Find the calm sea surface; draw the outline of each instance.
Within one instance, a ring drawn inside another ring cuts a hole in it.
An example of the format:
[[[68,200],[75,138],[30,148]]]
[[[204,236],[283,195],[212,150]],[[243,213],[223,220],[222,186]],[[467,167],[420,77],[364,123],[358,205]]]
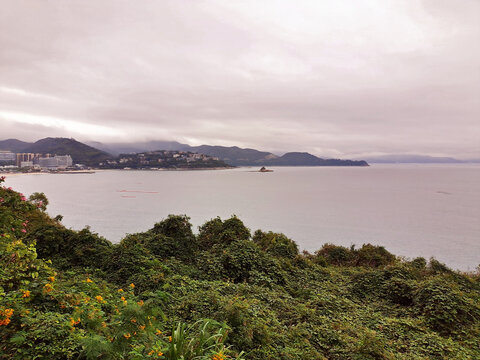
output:
[[[93,174],[51,174],[8,176],[5,184],[28,195],[36,191],[44,192],[50,200],[49,215],[63,214],[63,224],[74,229],[80,229],[87,225],[94,231],[116,243],[126,234],[147,230],[169,214],[188,214],[195,227],[216,216],[226,218],[233,214],[238,215],[252,231],[258,229],[282,232],[296,241],[302,249],[314,251],[326,242],[343,245],[370,243],[382,245],[395,254],[410,257],[422,256],[428,258],[432,256],[454,268],[473,271],[480,262],[480,165],[375,165],[365,168],[335,167],[279,167],[272,173],[259,173],[247,168],[213,171],[100,171]]]

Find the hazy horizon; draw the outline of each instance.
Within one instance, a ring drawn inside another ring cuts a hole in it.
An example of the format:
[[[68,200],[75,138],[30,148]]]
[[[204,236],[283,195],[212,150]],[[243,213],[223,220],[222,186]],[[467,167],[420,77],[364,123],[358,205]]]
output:
[[[114,1],[59,1],[40,2],[7,0],[2,3],[0,22],[0,137],[31,141],[46,137],[72,137],[80,141],[119,142],[137,142],[153,140],[176,141],[194,146],[204,144],[252,148],[277,153],[304,151],[321,157],[356,158],[387,154],[417,154],[468,159],[480,158],[480,5],[478,1],[391,0],[337,1],[261,1],[224,2],[219,0],[146,2]]]
[[[379,159],[379,160],[384,157],[409,157],[407,156],[416,157],[426,157],[451,159],[463,161],[473,161],[477,162],[480,161],[480,157],[470,157],[464,158],[445,155],[435,155],[411,152],[404,152],[402,153],[371,153],[363,157],[352,157],[352,160]],[[154,140],[142,142],[102,142],[94,140],[87,140],[81,141],[70,136],[71,139],[82,142],[93,147],[97,144],[101,144],[107,146],[115,146],[113,145],[124,146],[130,145],[133,147],[136,145],[140,146],[143,144],[158,142],[176,142],[173,140]],[[248,149],[252,149],[265,152],[269,152],[275,155],[280,156],[290,152],[299,152],[295,149],[291,149],[286,151],[269,151],[271,150],[257,147],[252,147]],[[0,139],[0,141],[7,140],[18,140],[23,141],[22,139],[16,138],[10,138],[6,139]],[[34,143],[45,138],[42,138],[26,142]],[[200,145],[219,146],[216,144],[202,144]],[[141,151],[151,151],[152,149],[145,148]],[[193,145],[179,142],[180,144],[193,146]],[[55,138],[55,136],[46,136],[49,137]],[[166,150],[160,148],[158,150]],[[66,135],[64,138],[69,138]]]

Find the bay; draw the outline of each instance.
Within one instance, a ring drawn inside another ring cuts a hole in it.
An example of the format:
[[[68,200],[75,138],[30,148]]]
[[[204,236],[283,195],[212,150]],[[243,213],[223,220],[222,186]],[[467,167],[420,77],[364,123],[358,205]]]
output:
[[[206,221],[217,216],[224,218],[237,214],[252,231],[259,229],[284,233],[298,243],[300,248],[313,252],[327,242],[346,246],[370,243],[384,246],[394,254],[411,258],[421,256],[428,258],[433,257],[455,269],[473,271],[480,262],[480,166],[476,165],[375,165],[368,167],[276,167],[272,173],[259,173],[249,167],[227,170],[184,171],[98,171],[94,174],[51,174],[7,175],[6,185],[27,195],[37,191],[45,193],[49,199],[48,213],[53,216],[60,214],[64,216],[62,224],[77,230],[86,226],[113,242],[118,242],[127,234],[146,230],[170,214],[187,214],[195,229]]]

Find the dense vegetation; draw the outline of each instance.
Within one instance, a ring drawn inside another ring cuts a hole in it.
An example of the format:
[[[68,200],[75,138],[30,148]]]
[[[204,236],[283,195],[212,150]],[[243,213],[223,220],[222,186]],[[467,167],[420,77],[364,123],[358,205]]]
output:
[[[452,271],[437,261],[420,258],[409,261],[399,259],[381,247],[365,245],[358,249],[327,244],[313,254],[299,253],[297,245],[285,235],[257,230],[253,235],[236,216],[226,220],[216,218],[206,222],[195,235],[187,217],[172,215],[156,224],[147,232],[129,235],[115,245],[86,229],[77,232],[67,229],[44,212],[48,202],[42,194],[35,194],[28,198],[4,186],[0,191],[0,358],[5,359],[256,359],[480,359],[480,278],[478,274],[464,274]]]

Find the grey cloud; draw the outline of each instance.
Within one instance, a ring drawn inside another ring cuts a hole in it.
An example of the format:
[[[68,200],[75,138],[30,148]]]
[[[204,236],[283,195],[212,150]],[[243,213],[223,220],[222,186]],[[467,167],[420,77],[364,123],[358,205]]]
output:
[[[177,1],[146,2],[116,1],[2,1],[0,16],[0,109],[1,138],[12,137],[34,140],[47,135],[70,136],[85,140],[116,141],[162,139],[214,144],[246,146],[279,152],[296,150],[309,151],[318,155],[341,157],[372,153],[409,152],[466,157],[480,156],[480,49],[479,45],[480,3],[476,1],[447,2],[429,1],[313,1],[289,2],[267,1],[226,2],[213,0],[195,2]],[[2,118],[2,112],[46,116],[91,125],[99,125],[119,131],[115,138],[105,133],[84,134],[59,127],[34,126]]]

